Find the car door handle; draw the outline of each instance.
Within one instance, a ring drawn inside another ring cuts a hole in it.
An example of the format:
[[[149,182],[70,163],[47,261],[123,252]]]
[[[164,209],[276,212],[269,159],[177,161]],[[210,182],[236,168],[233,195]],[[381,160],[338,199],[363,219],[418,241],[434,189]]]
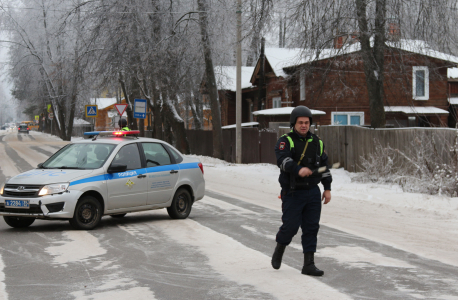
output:
[[[172,170],[169,172],[172,174],[178,173],[178,171]]]
[[[143,178],[148,177],[146,175],[142,174],[140,175],[138,175],[137,178]]]

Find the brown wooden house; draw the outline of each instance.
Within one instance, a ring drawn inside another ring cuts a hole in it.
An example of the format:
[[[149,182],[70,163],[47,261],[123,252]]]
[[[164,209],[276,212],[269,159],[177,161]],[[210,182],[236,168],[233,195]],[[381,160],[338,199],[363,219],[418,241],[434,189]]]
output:
[[[269,48],[265,50],[265,60],[258,59],[249,83],[242,75],[243,122],[256,121],[260,122],[260,127],[267,127],[270,122],[289,122],[289,115],[283,109],[281,114],[273,114],[269,109],[304,105],[321,113],[314,116],[313,122],[319,125],[370,125],[370,117],[369,100],[361,56],[358,43],[348,43],[337,49],[325,49],[318,53],[301,49]],[[388,42],[385,54],[384,89],[384,100],[387,126],[396,127],[427,126],[446,126],[457,123],[450,122],[458,113],[454,107],[458,107],[458,78],[454,84],[447,77],[447,70],[458,65],[458,57],[432,50],[423,41],[401,40],[395,43]],[[235,124],[235,74],[233,88],[220,88],[219,92],[222,105],[222,117],[224,125]],[[451,106],[450,95],[456,95],[456,104]],[[263,75],[265,84],[261,92],[258,89]],[[264,72],[262,73],[261,63],[264,63]],[[245,67],[246,72],[250,69]]]

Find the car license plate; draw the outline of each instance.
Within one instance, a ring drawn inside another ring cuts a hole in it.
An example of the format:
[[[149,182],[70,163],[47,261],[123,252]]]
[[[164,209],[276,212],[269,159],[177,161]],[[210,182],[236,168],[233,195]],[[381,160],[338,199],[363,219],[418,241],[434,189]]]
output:
[[[30,207],[29,200],[5,200],[5,207],[8,208],[18,208],[29,209]]]

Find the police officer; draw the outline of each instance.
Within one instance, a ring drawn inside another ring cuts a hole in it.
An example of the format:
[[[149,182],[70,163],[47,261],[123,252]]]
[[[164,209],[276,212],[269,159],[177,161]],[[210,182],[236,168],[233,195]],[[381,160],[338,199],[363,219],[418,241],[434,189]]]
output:
[[[123,118],[120,118],[118,122],[119,127],[121,131],[130,131],[129,127],[127,125],[127,120]]]
[[[301,226],[302,230],[302,244],[304,256],[304,263],[301,274],[316,276],[321,276],[325,273],[315,266],[314,255],[316,251],[317,239],[321,209],[321,199],[326,205],[331,199],[331,184],[332,180],[327,163],[328,158],[324,150],[324,144],[317,136],[309,131],[312,120],[312,113],[310,109],[304,106],[295,107],[290,116],[291,132],[282,136],[278,141],[275,147],[277,165],[281,170],[279,180],[281,186],[282,214],[282,224],[276,236],[277,245],[271,262],[274,269],[280,269],[283,254],[287,245],[289,245],[293,237]],[[324,185],[323,196],[318,185],[319,181]],[[325,166],[326,171],[318,174],[318,168]]]

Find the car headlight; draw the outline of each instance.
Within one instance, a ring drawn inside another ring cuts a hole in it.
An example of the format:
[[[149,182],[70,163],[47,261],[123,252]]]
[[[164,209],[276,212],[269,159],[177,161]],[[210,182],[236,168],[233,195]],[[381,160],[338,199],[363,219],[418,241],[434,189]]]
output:
[[[5,184],[2,184],[0,188],[0,195],[3,195],[4,191],[4,188]]]
[[[69,183],[56,183],[58,184],[53,184],[44,186],[39,192],[39,196],[49,195],[53,194],[62,193],[66,191],[69,185]]]

